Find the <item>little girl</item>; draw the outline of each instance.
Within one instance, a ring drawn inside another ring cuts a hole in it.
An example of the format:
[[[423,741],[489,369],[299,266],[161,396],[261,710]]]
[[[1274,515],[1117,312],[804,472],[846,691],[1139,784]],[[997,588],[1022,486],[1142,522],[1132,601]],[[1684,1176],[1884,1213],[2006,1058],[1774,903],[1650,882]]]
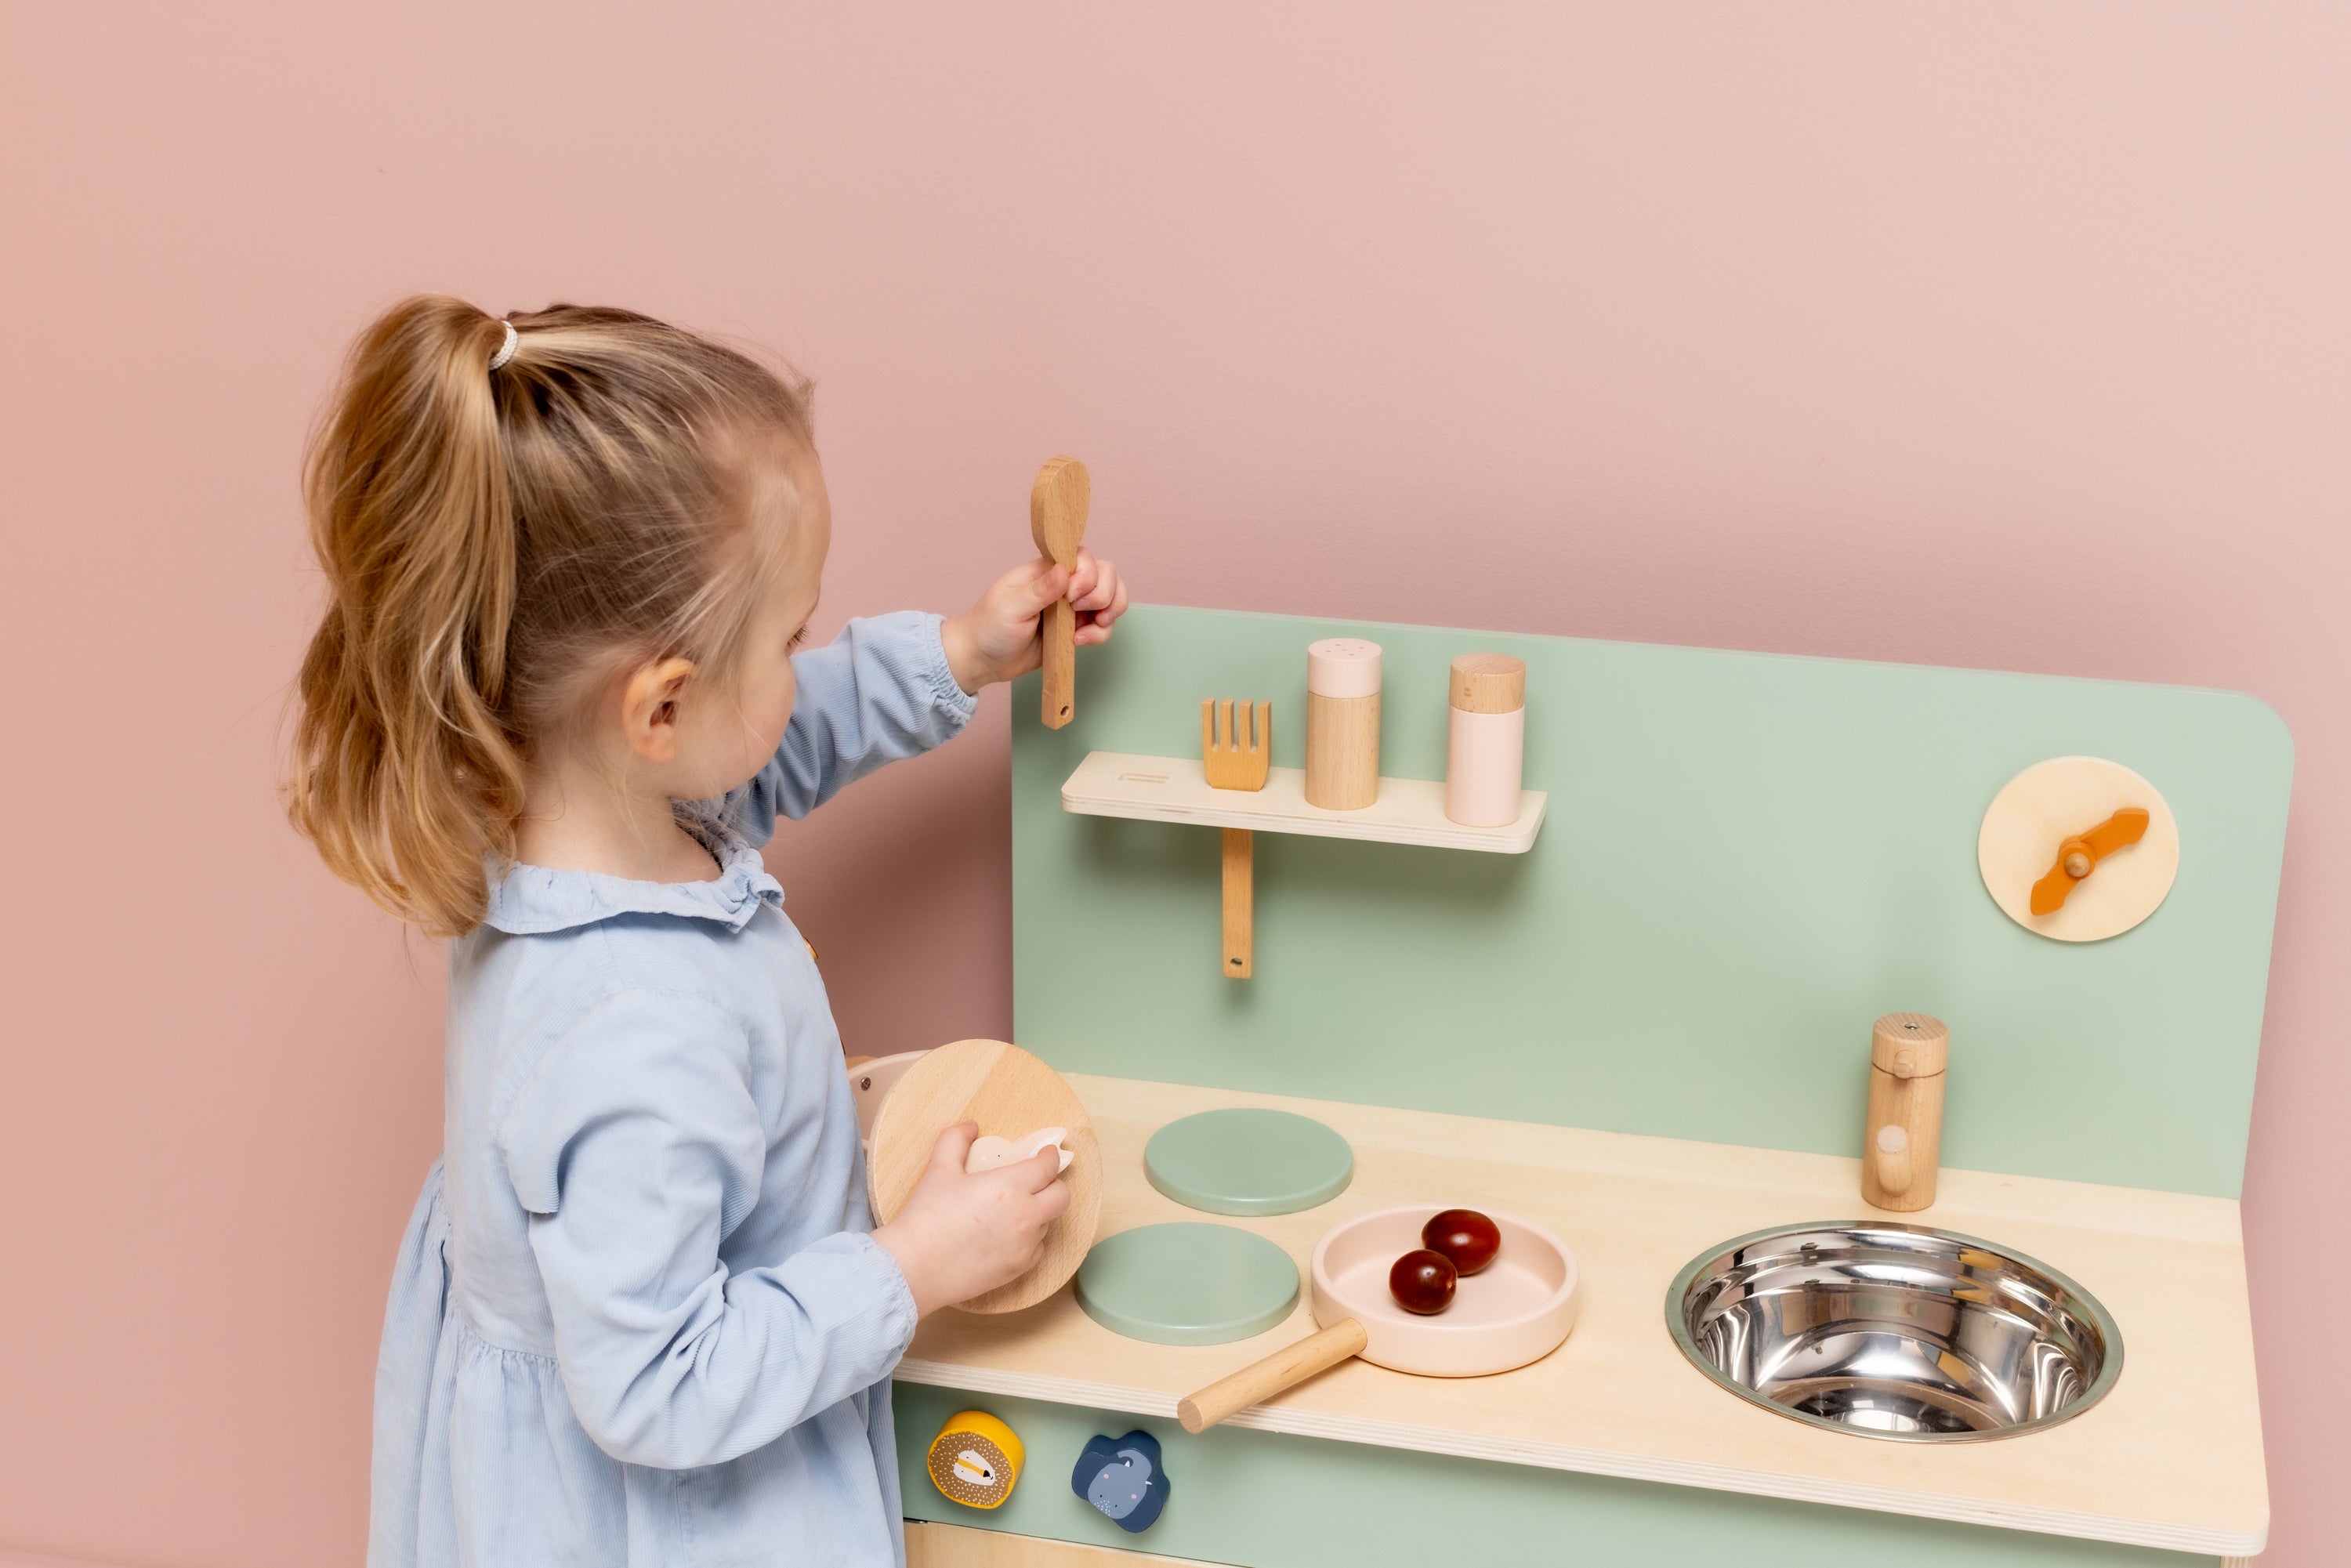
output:
[[[1127,596],[1108,562],[1018,565],[956,619],[910,612],[852,622],[829,647],[795,655],[817,601],[831,523],[804,391],[733,351],[629,311],[559,307],[499,320],[454,298],[414,298],[364,333],[308,465],[308,506],[332,600],[303,664],[288,809],[333,871],[451,946],[444,1158],[428,1176],[398,1261],[377,1377],[370,1563],[375,1568],[889,1563],[904,1561],[888,1379],[923,1313],[1016,1278],[1068,1199],[1053,1155],[974,1176],[963,1171],[974,1128],[951,1130],[901,1216],[873,1228],[842,1050],[816,966],[754,847],[853,779],[956,736],[984,685],[1037,667],[1040,612],[1066,595],[1078,610],[1081,644],[1104,641]]]

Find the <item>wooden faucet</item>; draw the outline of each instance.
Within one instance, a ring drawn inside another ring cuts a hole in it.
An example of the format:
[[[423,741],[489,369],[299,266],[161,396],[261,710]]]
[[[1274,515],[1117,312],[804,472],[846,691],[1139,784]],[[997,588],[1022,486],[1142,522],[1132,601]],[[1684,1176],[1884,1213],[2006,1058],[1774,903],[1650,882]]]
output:
[[[1941,1021],[1920,1013],[1893,1013],[1877,1019],[1874,1032],[1868,1106],[1862,1161],[1862,1195],[1866,1204],[1883,1209],[1905,1213],[1931,1206],[1936,1193],[1949,1031]]]

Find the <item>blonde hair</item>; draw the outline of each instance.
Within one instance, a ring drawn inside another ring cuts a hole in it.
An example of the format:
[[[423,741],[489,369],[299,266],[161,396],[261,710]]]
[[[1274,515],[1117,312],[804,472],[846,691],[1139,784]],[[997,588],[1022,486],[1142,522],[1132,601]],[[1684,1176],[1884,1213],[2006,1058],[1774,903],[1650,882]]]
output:
[[[313,542],[331,598],[303,664],[287,788],[287,814],[331,869],[395,915],[437,936],[463,935],[484,916],[492,865],[511,859],[528,747],[576,715],[599,675],[627,661],[686,656],[723,684],[798,499],[757,444],[778,434],[812,450],[807,390],[735,351],[632,311],[562,306],[508,318],[517,335],[511,359],[493,371],[507,324],[456,298],[423,295],[394,306],[360,336],[306,462],[305,488]]]

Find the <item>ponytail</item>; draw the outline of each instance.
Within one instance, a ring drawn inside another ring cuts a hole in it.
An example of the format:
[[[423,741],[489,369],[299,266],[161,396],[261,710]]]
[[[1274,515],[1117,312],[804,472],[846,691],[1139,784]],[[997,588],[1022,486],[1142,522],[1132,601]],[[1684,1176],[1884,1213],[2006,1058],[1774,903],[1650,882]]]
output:
[[[752,492],[721,458],[725,435],[747,428],[810,439],[805,392],[740,355],[633,313],[559,307],[503,322],[456,298],[421,296],[396,306],[361,335],[305,467],[305,497],[329,601],[303,664],[287,794],[289,817],[330,868],[389,911],[436,936],[459,936],[481,921],[493,864],[511,858],[530,740],[561,717],[600,656],[686,654],[721,670],[747,621],[753,587],[790,518],[753,517],[728,503]]]

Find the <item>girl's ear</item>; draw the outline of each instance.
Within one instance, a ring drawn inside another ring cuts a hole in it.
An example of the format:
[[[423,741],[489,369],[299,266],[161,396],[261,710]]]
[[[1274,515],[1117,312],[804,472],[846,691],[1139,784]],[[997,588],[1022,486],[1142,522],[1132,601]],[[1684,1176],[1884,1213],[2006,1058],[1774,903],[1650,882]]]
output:
[[[683,657],[671,657],[639,668],[629,676],[623,687],[621,714],[624,737],[632,753],[657,766],[674,762],[678,753],[680,714],[684,695],[697,675],[696,665]]]

